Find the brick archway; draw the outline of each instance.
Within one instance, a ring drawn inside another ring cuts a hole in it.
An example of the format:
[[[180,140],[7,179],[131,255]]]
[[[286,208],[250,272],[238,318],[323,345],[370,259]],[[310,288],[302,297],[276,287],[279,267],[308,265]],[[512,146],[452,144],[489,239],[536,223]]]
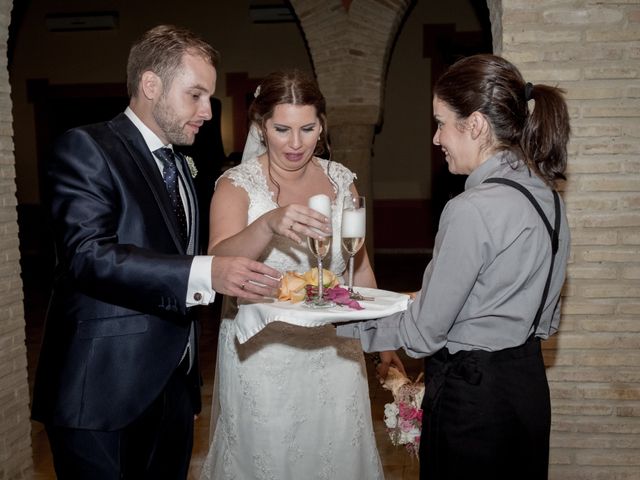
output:
[[[306,38],[319,84],[326,98],[332,147],[332,157],[358,173],[357,187],[360,193],[372,200],[371,154],[375,127],[380,120],[385,75],[394,38],[411,2],[410,0],[396,0],[384,2],[373,0],[355,0],[347,2],[340,0],[291,0]],[[367,247],[372,258],[373,248],[373,225],[372,208],[368,208],[367,234]]]
[[[371,166],[372,150],[375,128],[381,121],[385,81],[392,47],[399,28],[411,5],[412,0],[390,0],[382,2],[378,0],[292,0],[309,48],[316,75],[327,102],[333,158],[358,173],[357,187],[360,193],[373,200]],[[501,33],[500,20],[501,0],[490,0],[488,4],[491,14],[494,38]],[[373,252],[373,225],[372,208],[368,208],[368,247],[371,257]]]

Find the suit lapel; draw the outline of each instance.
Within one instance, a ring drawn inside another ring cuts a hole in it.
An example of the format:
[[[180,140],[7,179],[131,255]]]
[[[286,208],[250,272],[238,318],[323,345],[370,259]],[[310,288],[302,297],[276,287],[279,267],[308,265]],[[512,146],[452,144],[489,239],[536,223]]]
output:
[[[165,185],[154,158],[147,146],[141,134],[132,122],[122,113],[108,123],[113,132],[122,140],[123,144],[129,153],[133,161],[139,168],[145,181],[151,190],[178,251],[185,254],[185,250],[180,239],[178,224],[172,209]]]

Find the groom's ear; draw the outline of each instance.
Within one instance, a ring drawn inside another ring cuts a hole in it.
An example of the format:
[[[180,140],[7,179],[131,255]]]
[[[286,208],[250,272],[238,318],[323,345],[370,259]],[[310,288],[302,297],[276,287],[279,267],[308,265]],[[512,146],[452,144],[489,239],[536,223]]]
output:
[[[162,81],[158,75],[151,71],[145,71],[141,77],[141,84],[140,89],[145,97],[150,100],[156,99],[161,95],[162,91]]]

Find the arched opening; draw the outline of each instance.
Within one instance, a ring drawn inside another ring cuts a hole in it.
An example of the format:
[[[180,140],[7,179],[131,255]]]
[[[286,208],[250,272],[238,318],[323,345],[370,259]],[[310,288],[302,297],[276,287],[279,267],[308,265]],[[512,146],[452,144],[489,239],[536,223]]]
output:
[[[456,0],[446,6],[431,2],[416,2],[408,13],[398,33],[389,63],[384,90],[383,123],[378,127],[374,141],[372,162],[374,189],[376,202],[375,241],[377,267],[384,268],[388,262],[407,271],[407,282],[396,286],[401,290],[415,290],[420,287],[421,269],[426,265],[432,248],[440,214],[446,201],[462,191],[465,177],[449,173],[441,151],[431,143],[435,128],[432,120],[431,87],[446,67],[462,56],[492,52],[491,29],[488,6],[485,1],[467,0]]]

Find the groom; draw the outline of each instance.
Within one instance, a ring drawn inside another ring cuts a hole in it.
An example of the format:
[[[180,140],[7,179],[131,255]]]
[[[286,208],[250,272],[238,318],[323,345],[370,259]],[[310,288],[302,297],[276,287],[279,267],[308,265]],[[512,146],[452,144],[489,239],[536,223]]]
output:
[[[217,53],[212,47],[186,30],[161,25],[147,32],[131,49],[126,72],[130,101],[127,110],[109,122],[69,130],[56,144],[49,166],[49,189],[58,263],[34,388],[32,416],[46,426],[58,479],[186,479],[192,447],[193,419],[200,408],[200,382],[197,353],[197,326],[189,307],[213,302],[215,292],[254,299],[275,294],[279,272],[260,263],[242,257],[198,256],[198,207],[189,169],[183,157],[172,152],[173,145],[191,145],[202,123],[211,118],[210,97],[215,92]]]

